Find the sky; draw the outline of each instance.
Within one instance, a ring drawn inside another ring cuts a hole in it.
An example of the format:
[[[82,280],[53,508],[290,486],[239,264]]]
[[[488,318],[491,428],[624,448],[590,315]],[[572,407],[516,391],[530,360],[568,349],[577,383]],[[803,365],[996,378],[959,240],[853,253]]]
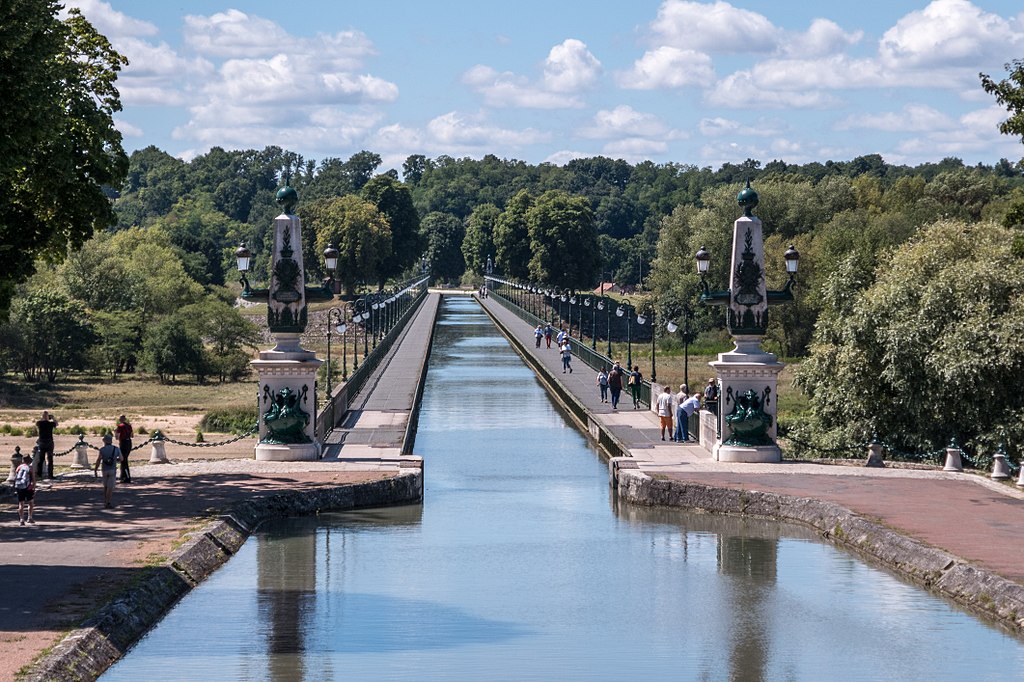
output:
[[[485,155],[562,165],[573,158],[594,156],[717,167],[750,159],[796,163],[840,161],[878,152],[889,162],[914,165],[956,155],[970,165],[1024,157],[1022,140],[1001,135],[996,128],[1008,113],[980,88],[979,71],[1002,80],[1007,62],[1024,57],[1024,7],[1019,0],[865,0],[817,3],[803,1],[575,0],[394,0],[390,2],[222,0],[66,0],[67,7],[77,7],[131,61],[117,80],[124,109],[116,118],[127,151],[154,145],[186,161],[215,147],[246,149],[277,145],[317,160],[369,150],[383,157],[383,169],[400,167],[409,154],[479,158]]]

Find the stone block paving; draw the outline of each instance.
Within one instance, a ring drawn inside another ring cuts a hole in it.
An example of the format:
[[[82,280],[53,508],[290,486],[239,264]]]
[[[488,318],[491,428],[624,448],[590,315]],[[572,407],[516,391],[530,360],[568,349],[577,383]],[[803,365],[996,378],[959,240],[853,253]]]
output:
[[[1024,494],[1012,483],[993,482],[985,474],[944,472],[940,467],[929,469],[887,467],[882,469],[851,465],[827,465],[791,460],[776,464],[750,464],[717,462],[699,445],[660,442],[657,417],[649,410],[633,411],[625,395],[617,413],[599,400],[595,371],[576,359],[573,374],[562,374],[561,361],[555,349],[534,348],[533,328],[492,298],[481,301],[488,311],[511,332],[536,359],[600,421],[627,445],[640,470],[651,475],[712,486],[763,491],[833,502],[870,519],[877,520],[913,538],[942,549],[1024,586],[1024,552],[1020,548],[1024,517]]]
[[[169,464],[148,465],[149,446],[132,453],[133,484],[117,484],[113,509],[103,509],[101,483],[90,471],[74,470],[40,483],[36,498],[35,525],[18,526],[17,503],[5,499],[0,527],[0,581],[8,598],[0,600],[0,680],[7,680],[86,616],[134,581],[147,564],[169,553],[184,532],[197,529],[235,502],[280,491],[368,482],[398,475],[414,458],[399,456],[440,296],[430,293],[414,319],[353,402],[346,428],[335,431],[325,459],[314,462],[258,462],[253,459],[251,438],[227,447],[195,448],[167,445]],[[70,464],[73,454],[57,461]]]

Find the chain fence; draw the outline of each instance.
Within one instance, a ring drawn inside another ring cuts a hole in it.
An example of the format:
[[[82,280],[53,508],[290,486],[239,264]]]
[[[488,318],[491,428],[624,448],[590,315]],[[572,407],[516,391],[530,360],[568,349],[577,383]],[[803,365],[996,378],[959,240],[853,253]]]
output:
[[[249,437],[258,432],[259,426],[258,422],[245,432],[227,440],[215,442],[187,442],[165,436],[161,431],[157,430],[145,441],[133,445],[132,449],[137,450],[154,442],[165,442],[186,447],[199,448],[208,448],[229,445]],[[79,441],[66,450],[54,453],[55,457],[71,454],[79,447],[84,445],[90,449],[99,451],[100,447],[85,440],[85,434],[79,434]]]

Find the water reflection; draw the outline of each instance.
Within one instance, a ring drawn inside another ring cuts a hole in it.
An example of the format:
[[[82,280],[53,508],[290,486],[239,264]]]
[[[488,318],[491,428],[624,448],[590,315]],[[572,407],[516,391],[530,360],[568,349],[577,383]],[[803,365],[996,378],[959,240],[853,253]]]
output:
[[[713,680],[872,680],[1015,679],[1024,662],[1021,644],[955,610],[939,600],[820,542],[810,530],[766,522],[622,505],[608,492],[606,467],[588,443],[555,408],[536,379],[471,302],[445,301],[426,386],[416,450],[427,461],[424,505],[348,512],[287,521],[262,529],[229,564],[182,601],[163,623],[103,679],[120,680],[547,680],[690,679]]]

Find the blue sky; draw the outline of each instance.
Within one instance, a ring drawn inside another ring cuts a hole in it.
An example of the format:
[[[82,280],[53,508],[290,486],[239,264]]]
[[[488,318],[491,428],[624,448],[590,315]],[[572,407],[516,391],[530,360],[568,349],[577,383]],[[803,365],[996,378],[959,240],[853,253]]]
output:
[[[826,3],[738,0],[734,3],[673,0],[518,0],[514,2],[399,0],[381,3],[310,0],[306,2],[71,0],[131,62],[118,80],[124,108],[117,120],[129,151],[153,144],[186,160],[215,146],[233,149],[279,145],[318,160],[330,156],[345,158],[364,148],[382,155],[385,167],[398,168],[409,154],[500,157],[561,164],[577,156],[596,156],[713,166],[752,158],[802,163],[880,153],[890,162],[915,164],[957,155],[969,164],[1024,157],[1022,142],[999,134],[996,126],[1007,114],[979,87],[978,71],[1004,78],[1003,63],[1024,56],[1024,8],[1018,0],[859,1]]]

